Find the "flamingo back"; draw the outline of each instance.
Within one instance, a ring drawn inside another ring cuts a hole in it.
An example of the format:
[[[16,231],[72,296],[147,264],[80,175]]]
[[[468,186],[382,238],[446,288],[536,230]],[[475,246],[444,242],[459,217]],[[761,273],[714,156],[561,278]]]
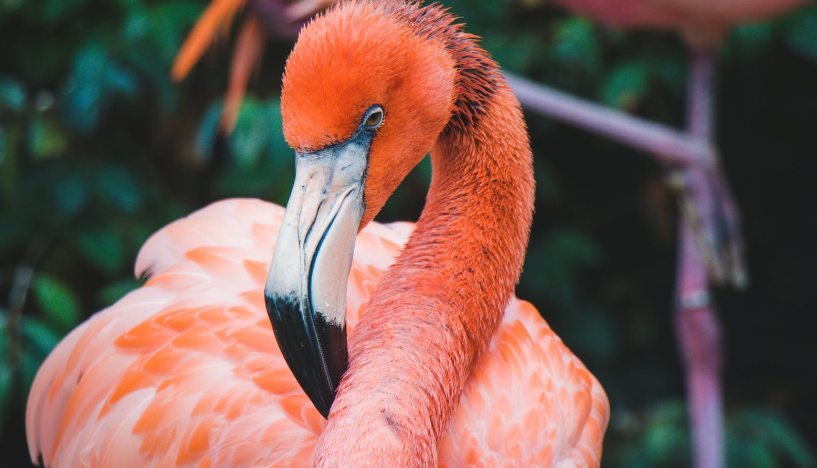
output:
[[[136,262],[136,276],[150,276],[145,285],[94,316],[70,333],[47,358],[34,381],[27,407],[27,433],[32,459],[51,467],[134,467],[157,466],[310,467],[313,447],[326,423],[295,381],[279,351],[263,304],[263,287],[284,209],[259,200],[237,199],[215,203],[158,231],[144,245]],[[448,432],[440,443],[440,466],[529,466],[598,467],[609,410],[608,400],[597,380],[565,346],[530,304],[514,298],[489,350],[481,358],[466,387]],[[384,270],[391,265],[413,229],[412,223],[371,224],[359,234],[348,285],[347,310],[349,328],[355,325]]]

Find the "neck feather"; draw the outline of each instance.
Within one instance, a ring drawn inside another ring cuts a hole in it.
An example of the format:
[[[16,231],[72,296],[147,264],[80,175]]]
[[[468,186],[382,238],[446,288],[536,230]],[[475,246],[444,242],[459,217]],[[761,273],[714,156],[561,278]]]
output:
[[[432,151],[433,176],[426,207],[403,253],[383,277],[357,327],[350,333],[350,364],[316,453],[317,466],[376,466],[388,459],[390,466],[436,466],[438,441],[446,430],[465,383],[478,356],[488,348],[519,277],[527,244],[532,215],[534,186],[531,151],[518,102],[498,73],[490,97],[479,110],[479,114],[448,125]]]

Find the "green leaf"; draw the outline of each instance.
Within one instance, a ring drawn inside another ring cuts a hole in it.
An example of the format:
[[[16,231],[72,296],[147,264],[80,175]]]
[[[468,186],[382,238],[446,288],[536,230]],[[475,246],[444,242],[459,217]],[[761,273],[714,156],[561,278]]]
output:
[[[223,105],[223,100],[219,99],[212,103],[208,108],[203,117],[196,136],[196,156],[203,161],[210,160],[214,149],[216,140],[219,132],[219,126]]]
[[[797,467],[807,468],[817,466],[817,459],[805,440],[798,433],[793,426],[784,419],[776,414],[769,413],[764,424],[770,440],[778,450],[780,454],[794,462]]]
[[[95,130],[112,103],[114,97],[119,94],[134,96],[138,93],[138,83],[135,76],[132,72],[116,63],[100,45],[92,45],[82,50],[75,59],[72,74],[63,86],[67,91],[63,99],[63,112],[66,123],[80,133],[87,133]]]
[[[63,154],[68,144],[67,138],[61,126],[55,120],[44,117],[38,117],[33,121],[28,130],[29,147],[32,154],[36,159],[45,159],[59,156]]]
[[[543,292],[564,311],[570,310],[577,304],[579,299],[577,290],[578,276],[582,269],[597,264],[601,259],[601,251],[597,244],[584,233],[576,229],[564,228],[552,233],[549,237],[532,245],[526,263],[529,268],[539,270],[541,277],[532,279],[542,285]]]
[[[534,163],[536,186],[536,195],[537,199],[549,204],[555,203],[559,196],[560,191],[559,184],[552,166],[543,158],[535,157],[534,158]]]
[[[754,443],[746,445],[745,449],[746,451],[745,456],[749,468],[775,468],[779,466],[773,452],[772,447],[765,443]]]
[[[233,155],[237,164],[244,167],[250,167],[256,164],[264,153],[265,149],[269,142],[268,112],[266,107],[260,102],[248,97],[242,105],[235,129],[229,140],[231,145]]]
[[[7,343],[7,321],[6,312],[4,308],[0,306],[0,353],[4,353],[6,349]],[[4,356],[4,354],[0,354],[0,356]]]
[[[15,112],[19,112],[23,110],[27,100],[27,91],[24,85],[16,80],[5,78],[0,78],[0,109],[5,108]]]
[[[734,31],[733,36],[735,41],[740,48],[742,52],[749,54],[756,54],[761,52],[771,46],[774,40],[774,31],[771,25],[767,23],[757,23],[738,26]]]
[[[8,364],[5,360],[5,355],[0,362],[0,436],[2,436],[3,430],[6,425],[5,422],[7,409],[11,403],[14,392],[15,381],[13,369]],[[0,352],[5,352],[5,347],[0,348]],[[4,332],[5,328],[0,329],[0,333]]]
[[[575,65],[580,65],[592,71],[597,69],[599,62],[599,50],[596,37],[595,27],[592,22],[583,18],[571,17],[557,23],[554,38],[554,55],[563,61]]]
[[[19,374],[21,381],[23,394],[27,395],[38,370],[42,363],[51,351],[55,348],[59,341],[59,336],[43,323],[29,317],[22,317],[21,327],[23,342],[22,352],[20,357]]]
[[[32,353],[39,353],[41,360],[56,347],[60,340],[60,336],[50,327],[45,323],[36,319],[24,316],[22,321],[21,330],[24,342],[24,347],[30,347]]]
[[[25,0],[3,0],[0,4],[0,10],[4,9],[9,12],[17,9],[22,6]]]
[[[77,214],[87,206],[89,196],[87,185],[87,179],[81,172],[74,170],[68,170],[53,184],[51,191],[52,196],[55,205],[61,213],[68,216]]]
[[[140,80],[145,83],[145,87],[151,90],[156,96],[163,111],[170,112],[174,112],[178,104],[177,85],[169,79],[168,72],[169,64],[162,60],[156,60],[154,53],[150,47],[135,47],[125,51],[128,59],[128,65],[133,68],[134,72],[139,74]]]
[[[119,270],[124,265],[125,254],[123,242],[117,233],[111,228],[107,226],[97,226],[94,228],[80,230],[75,238],[76,244],[85,259],[102,271],[110,274]]]
[[[215,187],[215,192],[221,196],[227,196],[254,197],[265,198],[264,195],[270,188],[270,176],[264,171],[260,171],[251,167],[231,167],[219,174]]]
[[[539,49],[530,45],[538,41],[537,35],[531,32],[527,33],[507,34],[492,32],[485,33],[483,44],[497,62],[502,64],[502,68],[506,70],[512,70],[518,73],[524,73],[530,69],[534,64],[541,60],[541,53]]]
[[[286,143],[282,131],[282,120],[279,100],[275,99],[264,101],[248,98],[242,106],[235,129],[228,141],[233,156],[237,165],[246,168],[257,167],[265,156],[271,158],[278,164],[292,164],[293,158],[293,152]]]
[[[643,97],[647,90],[648,84],[648,65],[642,61],[631,61],[617,65],[609,76],[605,80],[602,91],[602,99],[607,105],[619,108],[631,108]]]
[[[72,75],[64,86],[68,91],[63,100],[66,122],[80,133],[86,133],[95,129],[101,117],[107,99],[103,85],[107,56],[98,48],[91,47],[80,52],[75,60]]]
[[[44,0],[42,15],[44,21],[50,23],[56,22],[66,17],[71,13],[76,11],[81,8],[83,3],[88,0]]]
[[[126,69],[112,62],[110,62],[106,68],[105,73],[105,83],[108,90],[114,93],[118,93],[126,95],[133,98],[138,92],[137,80],[133,73]]]
[[[680,466],[684,466],[684,462],[689,458],[689,437],[686,422],[686,407],[680,401],[672,400],[659,403],[652,410],[645,430],[644,443],[644,450],[647,458],[658,464],[664,464],[674,461],[681,461]]]
[[[5,130],[1,124],[0,127],[0,165],[1,167],[5,159],[6,154],[6,150],[7,140]]]
[[[147,30],[152,43],[162,56],[162,61],[167,64],[171,64],[180,46],[188,29],[200,15],[202,8],[201,4],[187,1],[172,1],[165,3],[161,3],[150,9],[147,16]]]
[[[600,311],[584,307],[581,313],[574,313],[565,321],[572,326],[565,328],[563,335],[565,341],[579,356],[593,358],[596,362],[610,362],[615,360],[619,346],[619,340],[616,331],[616,325],[611,318]]]
[[[19,155],[17,149],[17,142],[21,140],[21,132],[18,126],[12,126],[6,127],[0,126],[0,194],[3,202],[8,203],[12,200],[18,198],[19,194],[18,186],[20,182]]]
[[[817,8],[811,8],[794,16],[788,24],[788,30],[786,36],[787,41],[794,50],[805,56],[815,62],[817,62]]]
[[[97,174],[96,181],[96,187],[98,192],[104,200],[120,212],[128,214],[134,213],[142,207],[144,200],[142,188],[135,178],[132,172],[122,167],[116,166],[108,166],[100,169]]]
[[[24,349],[21,357],[19,373],[24,394],[28,394],[34,379],[47,354],[33,354]]]
[[[646,61],[648,85],[650,79],[658,79],[680,94],[685,92],[687,84],[686,78],[687,62],[676,56],[666,56]],[[645,92],[649,92],[649,87]]]
[[[285,140],[283,132],[283,122],[280,103],[280,99],[273,99],[267,102],[269,128],[266,130],[269,138],[268,154],[273,158],[277,165],[284,163],[288,164],[294,167],[294,153]]]
[[[133,11],[129,15],[122,30],[125,41],[130,42],[135,42],[145,37],[148,29],[148,15],[142,8],[138,8]]]
[[[80,307],[78,298],[68,285],[52,277],[40,274],[35,277],[32,286],[33,296],[36,302],[50,320],[64,330],[70,329],[79,322]]]

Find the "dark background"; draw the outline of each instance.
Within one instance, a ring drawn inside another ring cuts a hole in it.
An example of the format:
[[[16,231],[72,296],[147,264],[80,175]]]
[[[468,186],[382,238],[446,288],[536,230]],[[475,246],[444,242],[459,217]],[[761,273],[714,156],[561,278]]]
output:
[[[60,337],[90,314],[139,286],[132,273],[135,254],[149,234],[174,219],[220,198],[240,196],[257,197],[284,204],[293,178],[293,154],[283,141],[278,100],[283,63],[295,39],[269,41],[263,65],[242,109],[235,132],[225,139],[216,132],[232,41],[227,37],[180,86],[168,80],[169,66],[187,31],[206,5],[203,0],[0,0],[0,450],[4,466],[28,466],[23,423],[25,398],[37,367]],[[817,217],[817,7],[768,23],[744,26],[733,31],[719,55],[717,138],[726,171],[743,215],[751,283],[747,291],[716,290],[726,343],[725,392],[730,467],[814,467],[817,442],[817,347],[811,315],[816,309]],[[612,414],[605,444],[604,467],[689,467],[688,444],[682,373],[671,326],[676,207],[658,166],[646,155],[526,111],[536,162],[538,189],[533,235],[518,296],[531,300],[568,345],[600,379],[611,400]],[[505,69],[599,102],[678,127],[682,126],[688,53],[675,34],[611,31],[537,0],[446,1]],[[416,219],[422,207],[431,169],[426,161],[407,180],[383,211],[380,220]]]

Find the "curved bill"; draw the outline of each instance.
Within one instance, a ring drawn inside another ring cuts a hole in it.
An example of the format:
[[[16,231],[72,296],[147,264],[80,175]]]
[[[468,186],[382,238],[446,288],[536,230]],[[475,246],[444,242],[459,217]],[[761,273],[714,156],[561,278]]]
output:
[[[346,287],[352,261],[355,241],[363,211],[363,181],[367,163],[369,138],[355,138],[346,143],[307,154],[297,153],[295,183],[283,219],[265,288],[266,306],[278,344],[287,363],[301,386],[323,416],[327,417],[340,380],[348,365],[345,319]]]

